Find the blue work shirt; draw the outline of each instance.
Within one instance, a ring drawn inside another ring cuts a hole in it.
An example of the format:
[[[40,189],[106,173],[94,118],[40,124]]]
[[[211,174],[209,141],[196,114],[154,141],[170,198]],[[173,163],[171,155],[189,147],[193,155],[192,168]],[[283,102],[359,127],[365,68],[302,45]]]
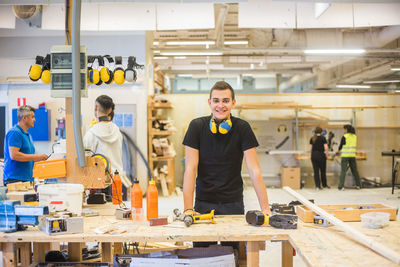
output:
[[[25,132],[18,124],[11,128],[6,135],[4,145],[5,167],[4,165],[3,180],[5,181],[9,179],[15,179],[23,181],[33,181],[32,173],[34,161],[27,161],[23,162],[12,160],[10,154],[9,147],[16,147],[20,148],[20,152],[27,154],[35,154],[35,149],[31,135],[27,132]]]

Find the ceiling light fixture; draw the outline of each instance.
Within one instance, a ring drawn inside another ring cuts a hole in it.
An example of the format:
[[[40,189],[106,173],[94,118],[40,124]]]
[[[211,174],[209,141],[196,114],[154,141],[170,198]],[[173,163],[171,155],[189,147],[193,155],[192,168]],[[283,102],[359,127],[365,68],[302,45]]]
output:
[[[227,45],[247,45],[248,43],[248,41],[224,41],[224,44]]]
[[[356,85],[342,84],[340,85],[336,85],[336,88],[353,88],[368,89],[372,87],[369,85]]]
[[[305,55],[306,54],[362,54],[366,52],[366,50],[364,49],[308,49],[304,50]]]
[[[166,45],[214,45],[215,43],[215,41],[170,41],[166,42]]]
[[[187,78],[192,78],[192,75],[190,74],[179,74],[176,76]]]
[[[373,80],[365,81],[362,83],[369,84],[378,84],[393,83],[400,83],[400,79],[389,79],[391,80],[387,79],[389,80]]]
[[[175,56],[174,59],[186,59],[186,56]]]
[[[221,52],[161,52],[160,55],[165,56],[216,56],[223,55],[223,53]]]
[[[168,59],[168,57],[162,56],[155,56],[154,59],[159,59],[157,60],[164,59]]]

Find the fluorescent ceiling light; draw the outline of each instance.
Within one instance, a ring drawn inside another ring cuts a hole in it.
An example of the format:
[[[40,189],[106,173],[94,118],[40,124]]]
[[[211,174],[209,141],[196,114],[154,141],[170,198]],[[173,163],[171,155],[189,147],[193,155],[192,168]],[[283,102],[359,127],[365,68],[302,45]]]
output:
[[[168,57],[162,56],[155,56],[154,59],[168,59]]]
[[[306,54],[360,54],[365,53],[365,49],[307,49],[303,51]]]
[[[337,88],[356,88],[367,89],[372,87],[369,85],[353,85],[343,84],[341,85],[336,85]]]
[[[154,41],[153,44],[154,45],[158,46],[159,44],[159,42],[158,41]]]
[[[247,45],[248,43],[248,41],[224,41],[224,44],[227,45],[243,45],[241,44]]]
[[[221,52],[161,52],[160,55],[165,56],[218,56],[224,54]]]
[[[253,77],[253,74],[242,74],[243,77]]]
[[[174,59],[185,59],[188,57],[184,56],[175,56]]]
[[[193,76],[190,74],[180,74],[177,76],[181,77],[185,77],[190,78]]]
[[[375,80],[365,81],[362,83],[369,84],[377,84],[392,83],[400,83],[400,79],[393,79],[389,80],[389,79],[387,80]]]
[[[215,43],[215,41],[170,41],[166,42],[166,45],[214,45]]]

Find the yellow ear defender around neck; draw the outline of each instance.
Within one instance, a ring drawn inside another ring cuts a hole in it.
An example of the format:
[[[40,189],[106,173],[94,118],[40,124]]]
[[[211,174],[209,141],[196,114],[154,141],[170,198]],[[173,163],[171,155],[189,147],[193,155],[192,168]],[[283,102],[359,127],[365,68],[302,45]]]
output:
[[[116,67],[113,74],[115,83],[119,85],[123,84],[125,81],[125,72],[122,65],[122,57],[120,56],[116,56],[115,59],[115,63]]]
[[[218,132],[222,134],[226,134],[230,131],[232,127],[232,123],[230,119],[229,119],[222,121],[218,126],[217,124],[213,118],[211,118],[210,121],[210,129],[213,134],[216,134],[218,128]]]
[[[47,54],[43,62],[43,68],[42,72],[41,77],[42,82],[46,84],[50,84],[51,80],[50,65],[50,54]]]
[[[35,64],[30,67],[29,72],[29,78],[33,81],[37,81],[41,78],[42,70],[43,63],[44,59],[42,56],[36,56],[35,60]]]

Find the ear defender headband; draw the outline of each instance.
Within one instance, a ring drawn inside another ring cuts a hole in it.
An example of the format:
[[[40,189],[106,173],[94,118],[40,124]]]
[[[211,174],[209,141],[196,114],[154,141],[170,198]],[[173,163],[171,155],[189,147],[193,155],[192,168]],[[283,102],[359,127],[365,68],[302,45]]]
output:
[[[35,64],[30,67],[29,72],[29,78],[33,81],[38,81],[41,77],[42,71],[42,67],[44,59],[42,56],[36,56],[35,60]]]
[[[230,119],[228,119],[221,122],[218,127],[218,132],[222,134],[226,134],[230,131],[232,127],[232,123]],[[213,134],[216,134],[217,132],[217,124],[216,124],[214,119],[212,117],[210,120],[210,129]]]
[[[111,84],[113,81],[113,71],[112,71],[104,65],[104,61],[103,59],[103,64],[101,69],[100,70],[100,77],[103,82],[107,84]],[[108,55],[106,55],[102,58],[106,58],[108,62],[109,68],[112,62],[113,64],[114,62],[114,60]]]

